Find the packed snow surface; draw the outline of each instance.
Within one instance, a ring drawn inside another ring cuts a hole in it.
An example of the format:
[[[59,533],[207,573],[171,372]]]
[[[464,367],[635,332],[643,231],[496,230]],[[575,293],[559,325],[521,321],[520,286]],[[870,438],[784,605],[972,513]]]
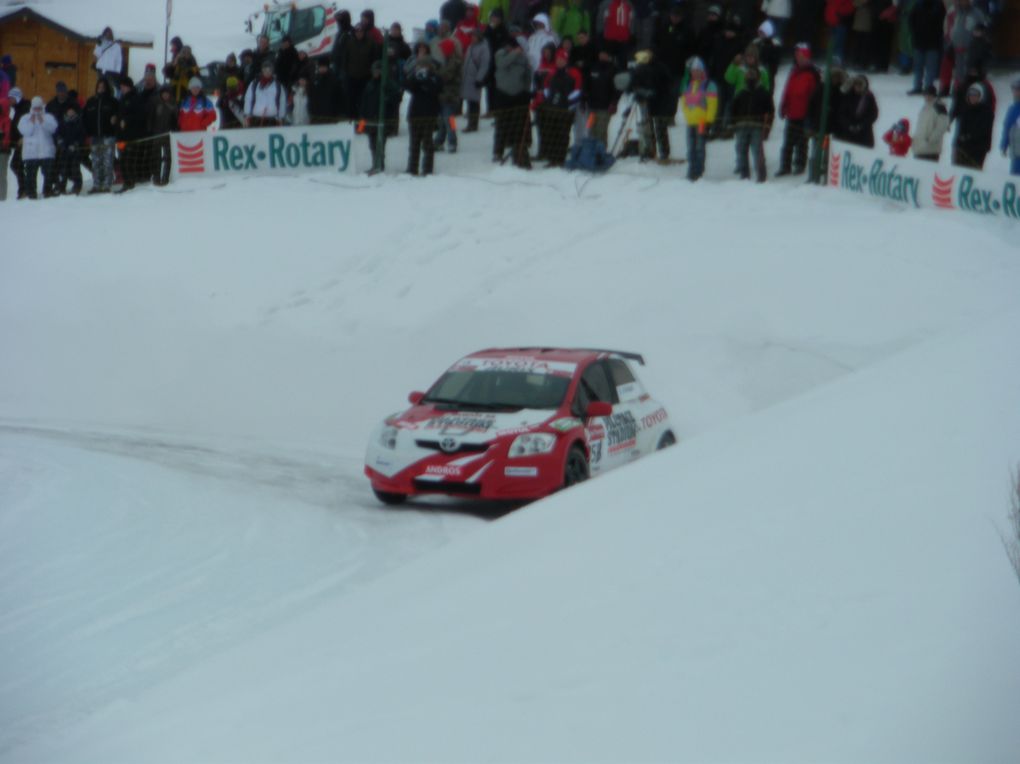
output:
[[[1010,474],[1020,460],[1020,250],[1016,226],[932,211],[905,211],[823,189],[729,181],[730,145],[710,146],[710,178],[691,186],[676,168],[619,167],[603,178],[489,166],[485,132],[463,138],[456,161],[440,156],[437,178],[326,175],[183,182],[120,196],[0,205],[8,236],[0,262],[0,762],[505,761],[1013,762],[1020,747],[1020,588],[1002,547]],[[645,353],[642,381],[668,408],[681,444],[607,476],[514,511],[440,499],[383,509],[360,471],[368,431],[463,354],[492,345],[615,347]],[[111,18],[155,33],[164,4],[108,2]],[[180,32],[212,47],[204,4],[177,0]],[[217,26],[246,8],[227,2],[208,5]],[[421,11],[393,2],[393,15],[412,27]]]

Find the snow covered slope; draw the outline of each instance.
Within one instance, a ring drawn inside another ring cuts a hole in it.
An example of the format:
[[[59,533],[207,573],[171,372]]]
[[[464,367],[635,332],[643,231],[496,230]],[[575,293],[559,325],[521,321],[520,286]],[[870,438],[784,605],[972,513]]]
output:
[[[1020,595],[999,540],[1009,471],[1020,458],[1020,359],[1016,351],[1020,257],[1015,227],[931,212],[910,213],[820,189],[729,182],[730,146],[710,148],[710,183],[688,184],[677,169],[622,166],[605,178],[490,167],[487,125],[429,180],[325,176],[181,183],[159,192],[0,205],[7,227],[0,271],[0,761],[812,761],[1011,762],[1018,740]],[[644,352],[643,381],[669,408],[682,440],[679,448],[496,520],[476,505],[436,501],[385,510],[372,499],[359,461],[370,428],[465,351],[505,344],[602,345]],[[176,0],[181,36],[211,50],[241,3]],[[159,24],[161,2],[102,4],[127,29]],[[435,9],[376,8],[411,25]],[[891,92],[902,83],[893,76],[875,83]]]

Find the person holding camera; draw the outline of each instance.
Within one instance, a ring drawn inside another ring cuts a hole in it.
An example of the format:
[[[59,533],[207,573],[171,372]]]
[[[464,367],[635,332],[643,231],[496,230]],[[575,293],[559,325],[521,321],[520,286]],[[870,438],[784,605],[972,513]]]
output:
[[[18,128],[22,138],[22,159],[24,166],[27,198],[38,199],[37,177],[41,168],[43,177],[44,195],[49,197],[52,180],[53,161],[56,154],[56,147],[54,137],[58,128],[57,120],[53,115],[45,111],[45,103],[41,97],[37,96],[32,99],[30,111],[19,119]]]
[[[111,93],[119,98],[119,85],[123,70],[123,58],[121,46],[116,42],[111,27],[106,27],[103,31],[93,52],[93,67],[108,84]]]

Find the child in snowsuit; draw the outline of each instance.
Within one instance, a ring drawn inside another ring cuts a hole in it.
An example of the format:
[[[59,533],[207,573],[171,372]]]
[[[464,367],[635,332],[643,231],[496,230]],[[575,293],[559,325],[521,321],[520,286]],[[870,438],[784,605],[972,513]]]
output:
[[[81,157],[81,150],[85,142],[85,127],[79,113],[77,101],[66,107],[63,119],[59,122],[56,138],[58,150],[53,194],[67,194],[67,181],[71,181],[72,185],[70,193],[76,195],[80,193],[82,188]]]
[[[688,62],[686,75],[682,85],[681,107],[687,124],[687,140],[688,180],[697,181],[704,173],[705,166],[707,131],[715,121],[718,110],[718,96],[716,85],[708,79],[707,72],[701,58],[694,57]]]
[[[883,136],[883,140],[890,148],[890,154],[893,156],[904,157],[908,155],[912,144],[912,139],[910,135],[910,127],[908,119],[899,119]]]

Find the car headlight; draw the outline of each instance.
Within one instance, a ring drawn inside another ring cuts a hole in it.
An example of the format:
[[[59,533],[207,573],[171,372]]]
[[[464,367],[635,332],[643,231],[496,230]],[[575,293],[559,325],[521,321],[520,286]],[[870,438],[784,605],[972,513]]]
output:
[[[391,450],[395,449],[398,433],[398,428],[391,426],[385,426],[380,430],[379,440],[379,444],[383,447]]]
[[[556,440],[556,436],[545,433],[526,433],[517,437],[513,442],[508,453],[510,457],[521,457],[547,453],[554,448]]]

